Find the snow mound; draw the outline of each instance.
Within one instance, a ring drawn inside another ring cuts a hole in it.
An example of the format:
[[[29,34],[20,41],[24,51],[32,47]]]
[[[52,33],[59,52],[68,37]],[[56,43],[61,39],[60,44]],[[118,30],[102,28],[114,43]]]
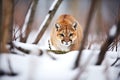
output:
[[[78,55],[78,51],[72,51],[65,54],[56,54],[52,52],[48,52],[46,49],[42,50],[43,55],[37,55],[41,52],[38,52],[42,49],[36,45],[30,44],[26,44],[18,42],[14,42],[14,43],[17,47],[21,47],[25,49],[30,50],[30,54],[26,54],[18,50],[14,49],[13,51],[16,51],[18,54],[5,54],[7,53],[0,54],[0,71],[4,72],[5,73],[15,73],[18,75],[14,76],[7,75],[2,75],[0,76],[0,80],[39,80],[118,80],[119,78],[118,74],[120,74],[120,66],[116,67],[116,65],[120,65],[120,62],[117,63],[113,66],[110,65],[115,61],[118,56],[118,52],[114,52],[108,51],[102,64],[103,65],[98,66],[94,64],[96,63],[99,51],[87,50],[83,50],[80,62],[80,67],[75,69],[73,69],[77,55]],[[24,54],[26,55],[19,55],[19,52],[20,54]],[[54,56],[54,60],[53,58]]]

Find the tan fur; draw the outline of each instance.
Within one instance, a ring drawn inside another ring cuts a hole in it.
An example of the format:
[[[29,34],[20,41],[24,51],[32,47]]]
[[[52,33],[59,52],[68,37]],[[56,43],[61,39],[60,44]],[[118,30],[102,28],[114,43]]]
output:
[[[57,49],[55,50],[60,50],[69,51],[78,50],[80,46],[82,38],[83,38],[83,35],[82,28],[76,19],[70,15],[66,14],[61,15],[57,20],[56,19],[55,25],[56,23],[58,28],[56,28],[54,24],[53,28],[51,32],[51,36],[50,39],[52,46],[53,46]],[[74,23],[78,23],[77,24],[76,28],[73,27]]]

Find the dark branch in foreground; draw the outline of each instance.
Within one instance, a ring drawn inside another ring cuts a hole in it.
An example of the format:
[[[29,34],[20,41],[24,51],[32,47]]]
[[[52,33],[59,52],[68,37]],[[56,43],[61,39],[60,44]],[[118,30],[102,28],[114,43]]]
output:
[[[22,47],[18,47],[12,42],[10,45],[14,46],[12,47],[15,48],[23,52],[24,53],[29,54],[30,52],[30,51],[23,48]]]
[[[33,44],[37,44],[43,35],[47,28],[53,18],[53,17],[55,14],[55,13],[59,7],[62,1],[63,0],[55,0],[52,5],[47,15],[46,16],[45,20],[43,22],[40,27],[42,27],[42,29],[37,36],[34,42],[33,43]]]
[[[19,74],[17,73],[16,73],[13,71],[10,59],[9,55],[8,54],[7,59],[9,70],[11,72],[5,72],[7,71],[0,70],[0,77],[5,75],[12,76],[17,76]],[[0,55],[0,57],[1,57],[1,56]]]
[[[120,59],[120,57],[118,57],[111,66],[114,66]]]
[[[77,68],[78,67],[80,62],[79,63],[81,56],[83,48],[84,50],[84,46],[86,39],[87,39],[90,26],[90,24],[92,20],[92,18],[94,14],[94,12],[98,2],[100,1],[98,0],[92,0],[91,3],[92,1],[90,8],[89,14],[88,15],[87,22],[85,27],[83,39],[81,43],[81,46],[79,50],[79,53],[75,62],[75,65],[73,69]]]
[[[0,71],[0,77],[5,75],[12,76],[17,76],[19,74],[15,73],[9,73],[2,71]]]
[[[101,64],[104,59],[106,51],[110,48],[109,47],[114,40],[120,35],[120,17],[119,19],[116,26],[116,32],[114,36],[112,36],[108,35],[108,38],[107,38],[105,43],[102,45],[101,50],[99,54],[98,59],[96,65],[101,65]]]

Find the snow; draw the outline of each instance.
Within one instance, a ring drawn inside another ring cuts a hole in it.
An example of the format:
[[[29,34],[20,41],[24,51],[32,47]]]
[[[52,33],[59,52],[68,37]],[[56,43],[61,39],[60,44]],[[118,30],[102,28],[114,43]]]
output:
[[[111,64],[115,61],[119,54],[118,53],[118,52],[107,51],[105,58],[102,64],[103,65],[96,66],[95,64],[97,60],[98,53],[101,51],[97,50],[83,50],[81,59],[80,64],[81,65],[79,68],[73,69],[76,58],[78,54],[78,51],[72,51],[65,54],[56,54],[52,52],[48,52],[47,50],[43,49],[42,48],[43,54],[41,55],[39,55],[41,48],[37,45],[25,43],[15,42],[14,40],[14,44],[18,47],[21,47],[27,50],[30,50],[30,54],[26,54],[15,49],[12,51],[16,51],[18,54],[4,54],[0,54],[0,71],[9,72],[9,73],[11,72],[8,64],[8,60],[11,64],[12,70],[13,72],[19,74],[15,76],[4,75],[6,76],[0,76],[0,80],[38,80],[76,80],[78,75],[78,80],[117,80],[118,75],[120,71],[119,67],[111,66]],[[49,56],[52,56],[57,59],[55,60],[53,59]],[[21,53],[26,55],[20,55],[19,56],[19,52],[21,54]],[[118,63],[116,65],[120,64],[119,60]]]
[[[59,0],[55,0],[49,10],[50,11],[52,11],[57,3],[58,1]]]
[[[29,54],[34,55],[40,55],[41,50],[38,45],[37,47],[35,44],[29,44],[28,42],[26,46],[26,44],[14,41],[15,42],[13,42],[15,46],[20,47],[21,47],[26,50],[29,50],[30,51]]]
[[[112,38],[116,33],[117,28],[116,25],[113,25],[109,32],[109,34]]]
[[[118,69],[119,71],[119,69],[111,67],[106,70],[104,66],[89,66],[86,71],[86,73],[85,73],[81,76],[80,80],[116,80],[117,75],[115,74],[119,74],[117,72]]]

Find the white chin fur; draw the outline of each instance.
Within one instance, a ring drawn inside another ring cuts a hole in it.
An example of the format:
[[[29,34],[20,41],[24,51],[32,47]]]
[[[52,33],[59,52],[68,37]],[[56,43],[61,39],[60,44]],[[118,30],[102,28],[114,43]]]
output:
[[[70,46],[71,44],[71,42],[65,42],[61,43],[63,46]]]
[[[60,43],[56,46],[58,46],[58,50],[67,51],[71,50],[70,49],[71,42],[68,42],[66,46],[66,42],[61,43],[61,41],[58,42]]]

